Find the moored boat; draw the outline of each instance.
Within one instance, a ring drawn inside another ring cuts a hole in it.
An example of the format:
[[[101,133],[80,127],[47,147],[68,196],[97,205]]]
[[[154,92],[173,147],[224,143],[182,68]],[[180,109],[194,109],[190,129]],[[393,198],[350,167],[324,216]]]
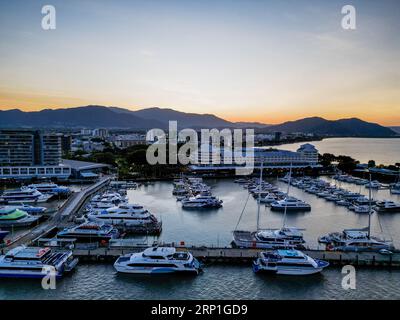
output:
[[[38,221],[40,217],[41,216],[32,216],[30,215],[26,212],[22,210],[11,207],[0,207],[0,227],[9,227],[7,228],[16,227],[24,227],[29,226]]]
[[[185,251],[178,251],[173,247],[151,247],[153,248],[148,248],[142,252],[138,253],[133,253],[121,256],[117,260],[114,264],[114,268],[120,273],[141,274],[154,274],[177,273],[187,273],[198,274],[201,270],[201,266],[197,259],[189,252]]]
[[[49,272],[54,271],[54,276],[57,278],[63,277],[64,273],[72,271],[78,263],[78,259],[73,257],[72,251],[54,251],[49,248],[44,248],[19,246],[11,250],[4,255],[0,256],[0,278],[44,278]]]
[[[281,275],[309,275],[321,272],[325,268],[330,264],[327,262],[322,260],[314,259],[298,250],[288,249],[276,250],[268,252],[261,252],[259,258],[253,262],[253,269],[254,273],[265,272]]]

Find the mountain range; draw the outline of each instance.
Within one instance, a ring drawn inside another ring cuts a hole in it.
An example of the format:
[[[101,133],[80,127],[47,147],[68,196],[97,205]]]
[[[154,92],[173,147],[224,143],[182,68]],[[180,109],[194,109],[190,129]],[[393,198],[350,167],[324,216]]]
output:
[[[167,129],[169,120],[177,120],[179,128],[253,128],[267,132],[279,131],[284,132],[300,132],[336,136],[353,136],[380,137],[395,136],[397,133],[391,129],[375,123],[366,122],[356,118],[335,120],[328,120],[318,117],[314,117],[291,121],[276,125],[270,125],[257,122],[231,122],[218,117],[212,114],[205,114],[187,113],[165,108],[150,108],[133,111],[124,108],[97,106],[92,105],[80,107],[61,109],[46,109],[39,111],[25,112],[18,109],[0,111],[0,127],[7,128],[32,128],[94,128],[135,129],[133,130],[156,128]]]

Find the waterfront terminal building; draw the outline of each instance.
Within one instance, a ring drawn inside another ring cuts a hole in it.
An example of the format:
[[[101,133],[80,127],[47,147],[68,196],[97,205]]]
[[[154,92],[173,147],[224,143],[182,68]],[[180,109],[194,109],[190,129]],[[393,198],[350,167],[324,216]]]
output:
[[[300,146],[296,152],[271,148],[260,147],[254,148],[252,153],[247,153],[245,148],[242,150],[242,154],[236,154],[233,152],[222,148],[219,150],[209,145],[200,147],[197,156],[198,156],[197,163],[190,166],[190,169],[195,172],[200,172],[231,171],[245,165],[235,162],[235,159],[240,159],[240,156],[252,157],[251,161],[253,161],[255,168],[260,168],[262,163],[263,168],[268,169],[287,169],[291,166],[298,169],[305,168],[318,168],[322,166],[318,162],[318,151],[313,144],[306,143]]]
[[[52,133],[44,133],[38,130],[6,130],[0,130],[0,179],[14,179],[19,180],[37,178],[56,178],[60,180],[68,179],[71,174],[71,167],[66,165],[62,164],[61,159],[62,154],[61,135]]]

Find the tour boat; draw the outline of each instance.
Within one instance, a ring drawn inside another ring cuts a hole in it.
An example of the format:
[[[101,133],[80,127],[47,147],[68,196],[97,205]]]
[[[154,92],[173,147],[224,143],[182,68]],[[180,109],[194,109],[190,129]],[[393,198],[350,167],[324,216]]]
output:
[[[49,193],[62,195],[69,194],[71,191],[68,187],[60,186],[54,183],[41,183],[37,184],[32,184],[28,185],[28,189],[29,188],[35,189],[43,193]]]
[[[325,243],[327,250],[348,251],[368,251],[379,252],[381,249],[392,250],[394,249],[392,242],[374,237],[370,236],[368,230],[364,229],[346,229],[341,232],[335,232],[321,237],[317,240],[321,243]]]
[[[393,201],[387,200],[382,200],[384,201],[380,201],[376,202],[375,210],[376,210],[379,212],[400,212],[400,203],[397,203]]]
[[[30,215],[26,212],[22,210],[11,207],[0,207],[0,227],[22,227],[29,226],[36,222],[40,219],[40,216],[32,216]]]
[[[253,263],[253,270],[255,273],[264,272],[281,275],[308,275],[315,274],[320,272],[330,264],[325,261],[311,258],[311,257],[298,250],[290,249],[286,249],[284,250],[278,250],[263,252],[260,253],[260,257],[255,261]]]
[[[199,274],[201,267],[198,261],[190,252],[184,251],[178,251],[172,247],[151,247],[153,248],[148,248],[142,252],[138,253],[133,253],[121,256],[117,260],[114,264],[115,269],[120,273],[143,274],[154,274],[177,273],[186,273]]]
[[[116,206],[100,211],[93,211],[88,214],[89,221],[102,222],[106,224],[116,225],[139,226],[150,225],[159,223],[156,217],[147,210],[143,208],[143,206],[135,204],[121,204],[123,205]]]
[[[279,249],[290,248],[300,249],[304,249],[305,240],[303,238],[303,233],[299,229],[291,227],[283,227],[279,229],[262,229],[254,232],[237,230],[234,231],[233,234],[234,239],[232,243],[234,247],[243,248]]]
[[[204,196],[198,195],[198,196],[187,198],[189,199],[183,199],[182,202],[182,208],[188,209],[205,208],[220,208],[222,205],[223,201],[213,196]]]
[[[305,202],[301,200],[297,199],[293,197],[286,197],[285,199],[277,201],[271,203],[271,210],[278,211],[286,211],[284,210],[291,211],[309,211],[311,210],[311,206]]]
[[[52,196],[52,195],[43,194],[37,190],[32,188],[22,187],[22,188],[14,190],[6,190],[0,197],[0,202],[7,203],[34,203],[45,202],[49,200]]]
[[[51,276],[51,270],[54,270],[54,276],[57,278],[63,277],[64,273],[72,271],[78,263],[77,259],[73,257],[72,251],[53,251],[49,248],[44,248],[20,246],[11,250],[4,255],[0,256],[0,278],[42,278],[49,274],[49,271]]]
[[[82,223],[83,224],[65,229],[57,233],[57,238],[64,238],[75,239],[79,242],[107,242],[112,239],[115,239],[119,237],[119,232],[113,226],[99,223],[89,222]]]

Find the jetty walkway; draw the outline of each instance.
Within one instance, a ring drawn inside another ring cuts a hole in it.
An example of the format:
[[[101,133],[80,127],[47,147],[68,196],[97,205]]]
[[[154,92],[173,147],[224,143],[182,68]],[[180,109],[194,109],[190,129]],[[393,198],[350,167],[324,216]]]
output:
[[[400,251],[389,255],[382,254],[375,252],[347,252],[331,251],[312,249],[314,250],[303,250],[304,253],[316,259],[326,260],[332,265],[347,265],[349,264],[358,266],[379,267],[400,267]],[[264,250],[258,249],[241,248],[219,247],[201,247],[191,246],[193,247],[178,246],[176,250],[188,250],[197,258],[203,262],[208,263],[215,263],[238,264],[242,263],[249,264],[258,257],[259,253]],[[108,261],[113,262],[121,255],[136,252],[140,252],[149,246],[143,245],[128,247],[101,247],[90,249],[81,249],[77,248],[73,250],[75,256],[85,261]]]
[[[104,177],[94,184],[87,187],[79,192],[74,192],[62,205],[54,214],[53,216],[43,223],[18,236],[17,238],[11,240],[11,242],[2,250],[8,251],[18,246],[31,243],[33,239],[39,238],[47,233],[52,229],[56,227],[59,227],[64,224],[78,212],[89,197],[101,189],[108,185],[111,179],[110,177]]]

